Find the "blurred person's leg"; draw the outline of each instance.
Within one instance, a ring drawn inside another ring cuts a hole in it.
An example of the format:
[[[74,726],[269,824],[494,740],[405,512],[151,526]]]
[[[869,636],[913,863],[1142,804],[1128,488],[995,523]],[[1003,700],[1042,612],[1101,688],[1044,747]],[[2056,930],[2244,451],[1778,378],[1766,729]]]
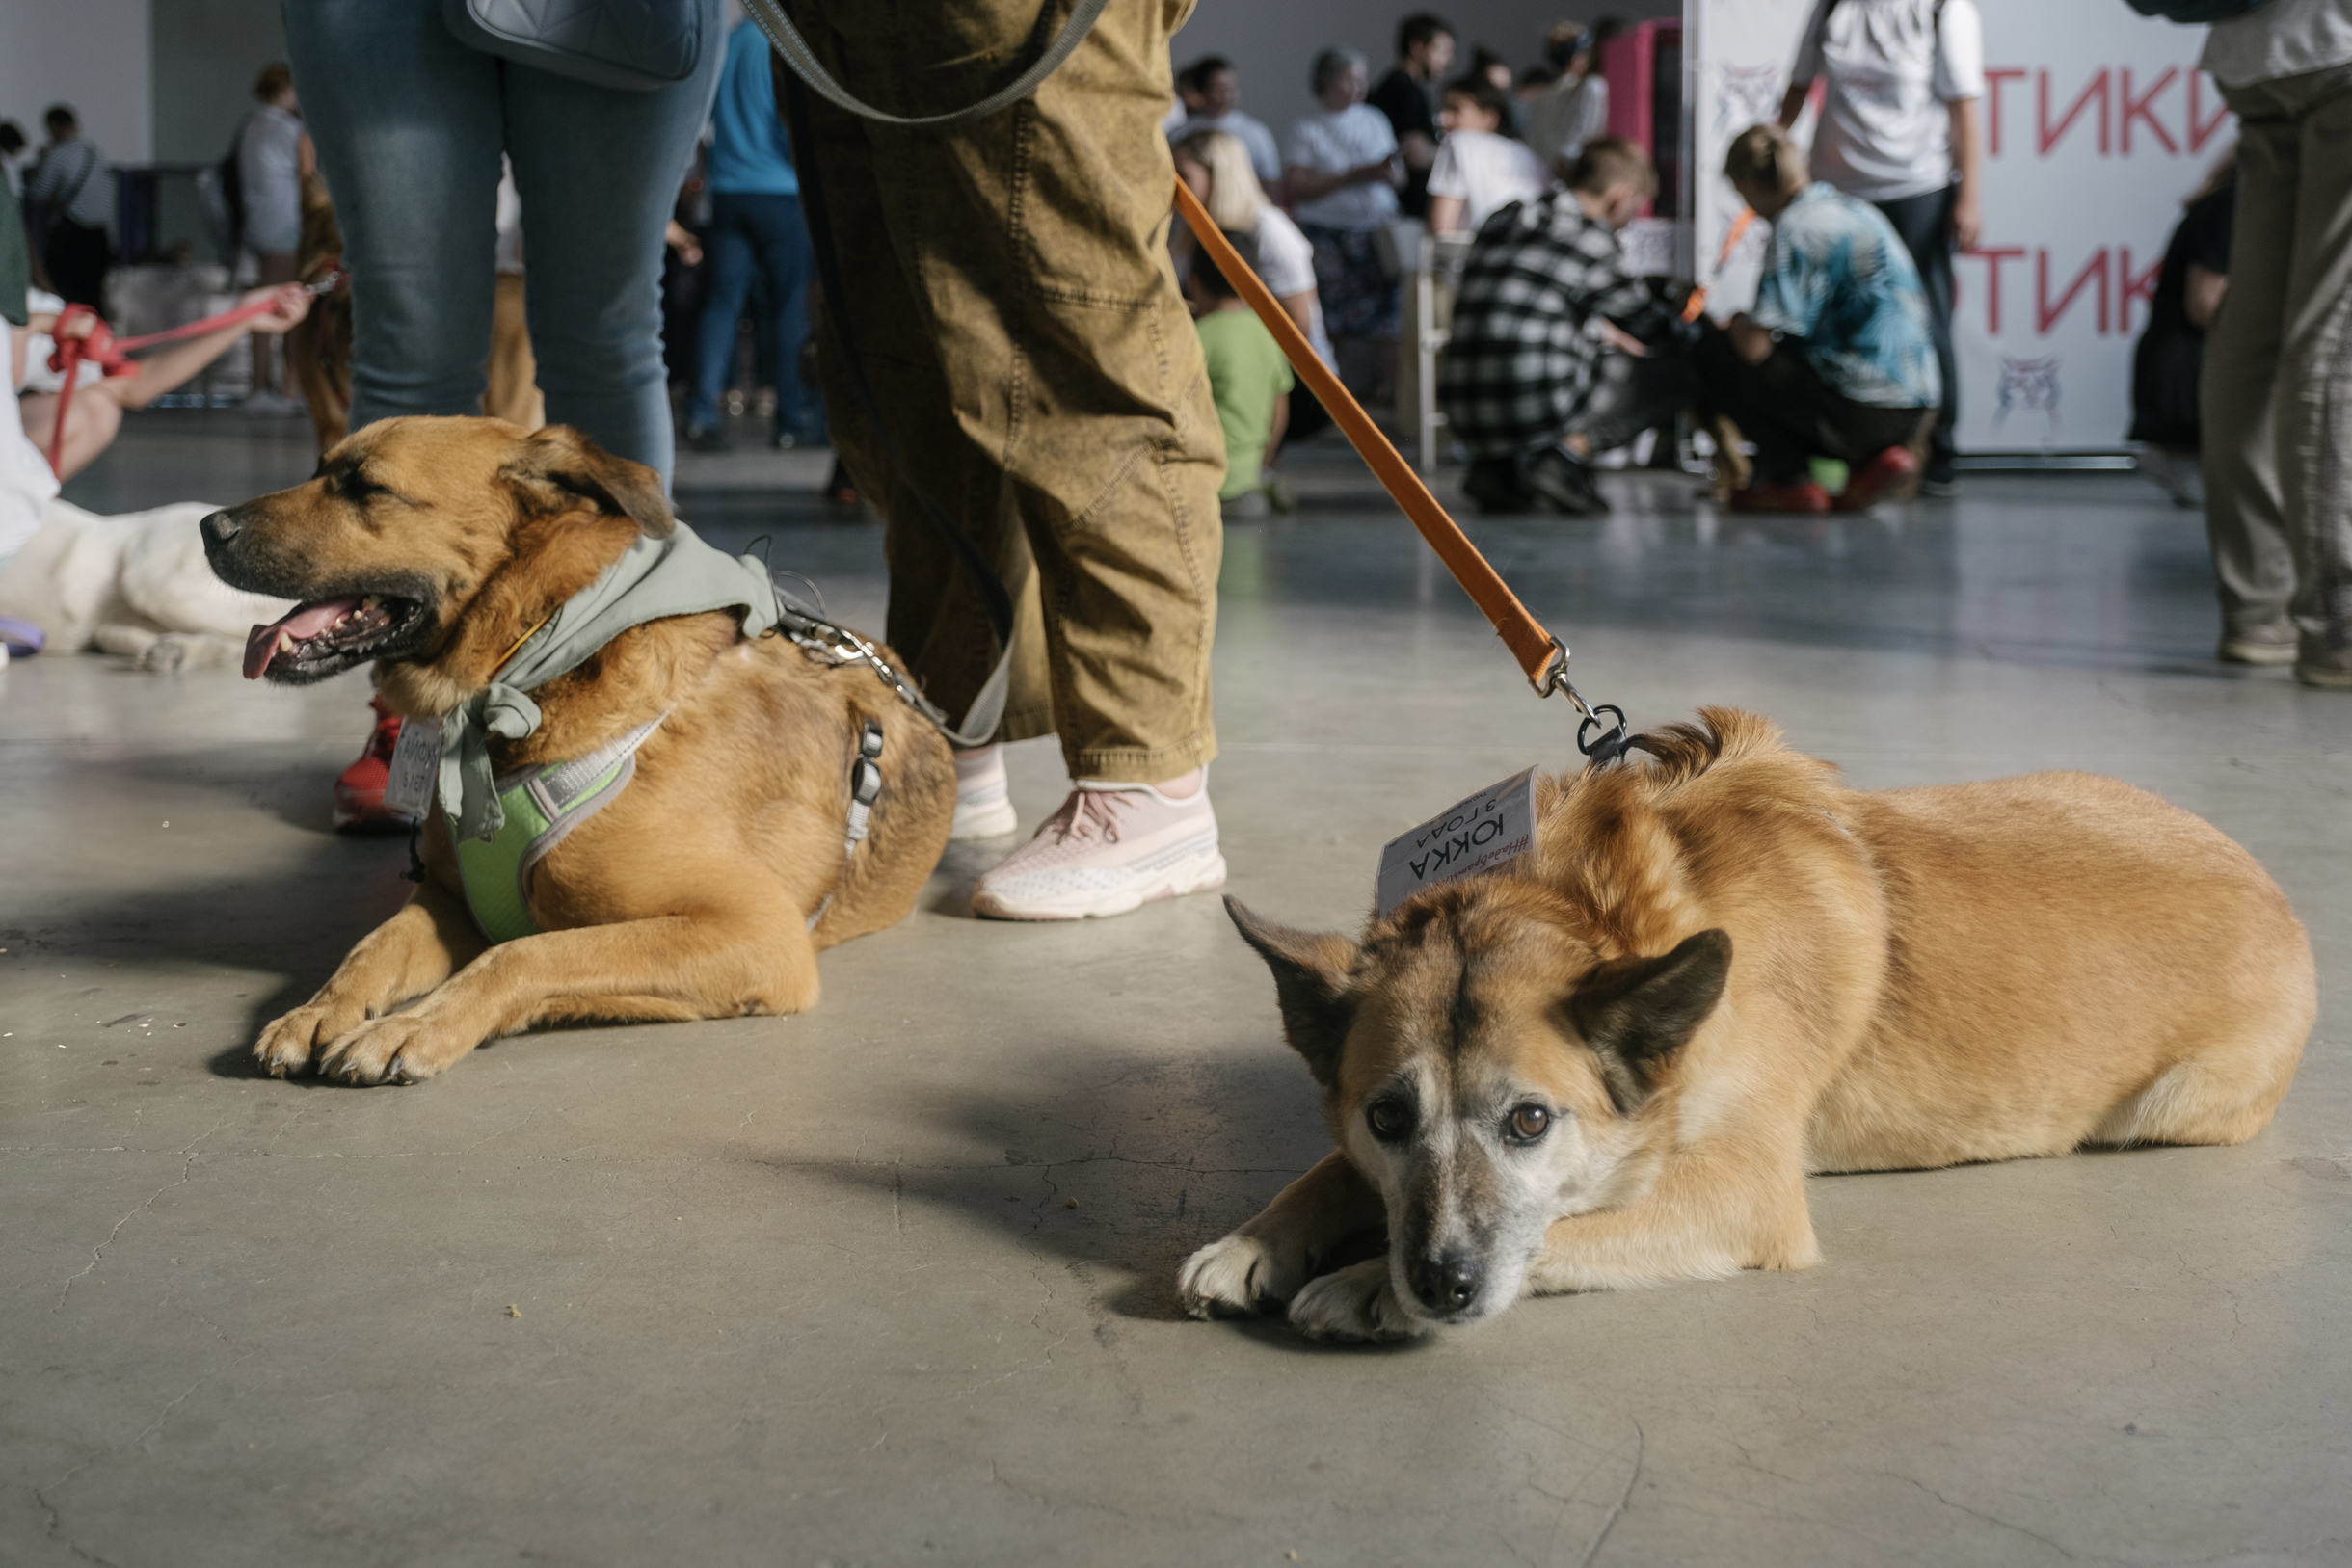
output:
[[[61,216],[49,228],[43,250],[43,262],[57,294],[70,304],[81,304],[104,313],[103,282],[112,256],[107,232],[103,227],[86,226]]]
[[[530,333],[548,422],[575,426],[617,455],[653,466],[668,481],[674,457],[672,422],[661,351],[661,279],[665,229],[725,53],[718,0],[702,0],[705,43],[700,66],[691,79],[649,93],[609,90],[533,69],[509,68],[504,85],[506,142],[521,200]]]
[[[2295,559],[2295,590],[2290,608],[2299,634],[2296,673],[2306,683],[2352,689],[2352,66],[2340,66],[2272,84],[2293,116],[2299,165],[2291,254],[2285,298],[2275,414],[2284,517]]]
[[[1671,425],[1676,414],[1695,401],[1698,387],[1696,374],[1686,357],[1661,348],[1643,358],[1616,351],[1604,354],[1584,402],[1565,426],[1566,435],[1582,438],[1590,457],[1631,444],[1644,430]]]
[[[353,374],[350,429],[397,414],[476,414],[483,395],[494,311],[496,189],[500,178],[502,62],[457,43],[431,0],[287,0],[281,10],[291,66],[306,86],[305,118],[335,205],[353,279]]]
[[[774,435],[799,439],[804,433],[807,401],[801,379],[801,349],[808,335],[808,295],[812,265],[810,239],[798,197],[763,197],[761,223],[761,261],[773,304],[770,315],[776,400]]]
[[[2285,307],[2293,259],[2301,153],[2295,125],[2248,96],[2241,114],[2229,292],[2205,336],[2200,396],[2205,518],[2222,616],[2222,656],[2244,659],[2286,639],[2288,603],[2295,591],[2296,570],[2282,499],[2276,415]]]
[[[950,514],[966,520],[1017,594],[1043,599],[1042,628],[1025,613],[1002,739],[1057,732],[1073,779],[1130,784],[1176,781],[1215,756],[1208,673],[1221,537],[1222,441],[1195,333],[1166,255],[1172,165],[1159,123],[1168,105],[1166,39],[1190,7],[1165,1],[1107,12],[1087,40],[1029,102],[965,129],[916,132],[873,124],[812,100],[814,143],[848,299],[873,394],[900,450]],[[827,343],[827,376],[836,439],[887,518],[892,582],[888,635],[940,704],[960,718],[990,669],[991,636],[979,603],[899,484]],[[956,12],[914,59],[890,14],[836,0],[808,31],[820,59],[901,62],[889,76],[851,68],[844,84],[878,107],[905,115],[933,112],[984,96],[1025,54],[1034,8],[1001,0]]]
[[[1828,389],[1796,354],[1778,350],[1761,365],[1751,365],[1734,351],[1728,333],[1709,324],[1692,354],[1700,405],[1710,416],[1728,417],[1754,447],[1754,476],[1758,482],[1784,483],[1804,477],[1810,456],[1817,450],[1820,405]]]
[[[1874,203],[1888,220],[1914,261],[1924,288],[1931,335],[1944,390],[1942,405],[1930,437],[1925,476],[1929,483],[1947,484],[1954,478],[1955,432],[1959,389],[1952,336],[1954,290],[1954,245],[1951,223],[1958,189],[1956,185],[1911,198]]]
[[[746,204],[759,199],[724,192],[712,196],[711,223],[704,241],[708,270],[701,314],[696,325],[692,389],[685,408],[688,440],[716,447],[725,444],[720,402],[735,364],[738,323],[750,291],[757,260],[757,244]]]

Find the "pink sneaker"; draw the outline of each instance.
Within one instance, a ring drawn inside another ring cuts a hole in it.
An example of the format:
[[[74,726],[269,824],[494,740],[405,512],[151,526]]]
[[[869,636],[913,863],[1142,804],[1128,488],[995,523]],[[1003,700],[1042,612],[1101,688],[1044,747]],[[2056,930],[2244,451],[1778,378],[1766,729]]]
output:
[[[1146,784],[1080,784],[1029,841],[982,877],[973,894],[973,909],[981,917],[1009,919],[1058,920],[1120,915],[1145,903],[1222,887],[1227,873],[1204,781],[1191,796],[1176,800]]]

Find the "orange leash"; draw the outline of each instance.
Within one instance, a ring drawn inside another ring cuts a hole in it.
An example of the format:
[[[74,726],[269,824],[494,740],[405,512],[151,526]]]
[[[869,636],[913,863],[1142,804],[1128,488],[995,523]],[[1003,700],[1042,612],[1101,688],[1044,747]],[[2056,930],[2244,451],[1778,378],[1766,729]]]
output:
[[[1194,193],[1179,178],[1174,183],[1176,207],[1218,269],[1272,334],[1292,365],[1442,562],[1496,630],[1540,697],[1564,691],[1590,727],[1603,710],[1617,714],[1617,735],[1623,735],[1623,713],[1607,704],[1593,708],[1566,679],[1567,648],[1537,620],[1449,515],[1313,348],[1302,332],[1212,220]],[[1607,734],[1587,753],[1596,757],[1610,742]]]
[[[1713,275],[1718,277],[1728,264],[1737,247],[1756,216],[1751,208],[1743,207],[1732,223],[1722,245]],[[1686,324],[1696,322],[1703,311],[1708,291],[1704,284],[1694,287],[1687,299],[1681,313],[1681,320]]]

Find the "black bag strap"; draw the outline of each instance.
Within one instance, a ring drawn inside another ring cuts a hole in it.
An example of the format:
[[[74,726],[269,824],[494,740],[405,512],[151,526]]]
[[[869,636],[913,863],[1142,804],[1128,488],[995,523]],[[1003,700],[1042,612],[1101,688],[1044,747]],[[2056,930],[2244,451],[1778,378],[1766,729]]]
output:
[[[944,128],[972,122],[994,115],[1030,94],[1069,58],[1107,8],[1109,0],[1078,0],[1067,22],[1028,68],[999,91],[963,109],[934,116],[901,117],[874,109],[848,93],[824,68],[777,0],[745,0],[747,12],[797,77],[838,108],[870,120],[906,127]],[[1042,29],[1053,0],[1046,0],[1034,31]]]
[[[960,731],[940,726],[951,744],[970,750],[988,745],[1002,717],[1008,691],[1015,618],[1009,594],[975,542],[918,479],[895,439],[867,380],[834,241],[832,225],[810,126],[807,95],[796,79],[784,83],[796,169],[827,313],[836,333],[859,408],[902,486],[947,545],[982,601],[1000,651],[997,664],[964,717]]]

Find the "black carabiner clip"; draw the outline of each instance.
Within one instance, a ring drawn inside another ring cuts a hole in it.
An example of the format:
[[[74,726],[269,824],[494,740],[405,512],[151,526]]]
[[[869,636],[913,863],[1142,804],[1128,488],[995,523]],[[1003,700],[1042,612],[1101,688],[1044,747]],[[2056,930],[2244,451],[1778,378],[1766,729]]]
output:
[[[1631,739],[1627,722],[1622,709],[1613,704],[1603,704],[1595,706],[1580,724],[1577,735],[1577,747],[1594,767],[1606,767],[1620,760]],[[1590,731],[1602,723],[1602,714],[1615,715],[1614,723],[1608,724],[1596,737],[1588,738]]]

